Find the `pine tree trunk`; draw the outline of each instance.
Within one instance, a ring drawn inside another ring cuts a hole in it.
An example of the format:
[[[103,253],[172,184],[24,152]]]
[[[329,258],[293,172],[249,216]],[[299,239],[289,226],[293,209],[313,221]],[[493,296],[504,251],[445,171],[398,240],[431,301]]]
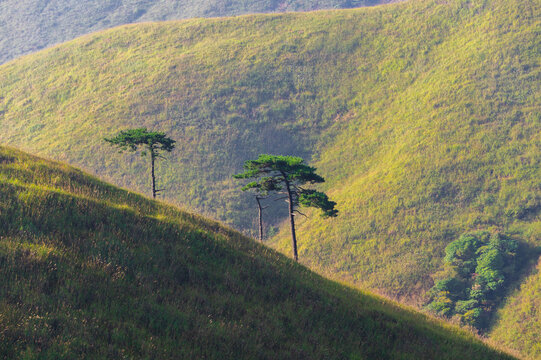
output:
[[[259,226],[259,239],[262,243],[263,241],[263,232],[262,213],[262,207],[260,202],[260,198],[257,196],[256,195],[256,199],[258,206],[258,210],[259,218],[258,216]]]
[[[286,189],[288,194],[289,212],[291,231],[292,242],[293,252],[293,256],[295,261],[298,261],[297,246],[294,219],[294,208],[293,197],[291,191],[289,182],[286,177],[285,174],[283,174],[286,186]]]
[[[156,194],[155,177],[155,155],[153,151],[151,151],[151,167],[152,185],[152,194],[154,199],[156,198]]]

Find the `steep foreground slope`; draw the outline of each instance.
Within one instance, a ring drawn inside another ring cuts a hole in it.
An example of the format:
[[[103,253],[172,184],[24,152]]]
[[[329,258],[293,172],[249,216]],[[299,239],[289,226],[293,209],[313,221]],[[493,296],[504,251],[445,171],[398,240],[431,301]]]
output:
[[[479,229],[504,232],[534,248],[540,246],[540,141],[540,81],[539,1],[469,1],[456,0],[445,2],[421,1],[372,8],[297,14],[265,15],[126,26],[82,38],[0,66],[0,141],[81,166],[122,186],[149,191],[148,165],[140,157],[120,155],[102,140],[120,129],[144,126],[165,132],[178,141],[178,147],[158,169],[160,185],[168,199],[246,230],[253,227],[253,199],[241,194],[230,175],[239,171],[243,161],[265,152],[310,157],[327,181],[326,189],[338,205],[341,216],[325,223],[315,216],[300,226],[300,259],[318,270],[418,303],[441,267],[444,247],[464,232]],[[275,240],[277,248],[290,253],[285,233]],[[269,222],[281,217],[267,213]]]
[[[11,149],[0,148],[0,358],[110,358],[240,358],[373,359],[377,358],[428,359],[499,359],[512,358],[487,347],[467,333],[406,310],[380,298],[367,295],[324,279],[277,253],[218,224],[106,184],[68,166],[39,159]]]
[[[154,21],[200,17],[230,16],[251,13],[297,11],[338,8],[352,8],[389,2],[393,0],[298,0],[288,1],[266,0],[234,1],[214,0],[90,0],[83,1],[73,0],[54,0],[50,1],[30,0],[3,0],[0,4],[0,64],[21,55],[59,43],[99,30],[130,23],[146,21]]]

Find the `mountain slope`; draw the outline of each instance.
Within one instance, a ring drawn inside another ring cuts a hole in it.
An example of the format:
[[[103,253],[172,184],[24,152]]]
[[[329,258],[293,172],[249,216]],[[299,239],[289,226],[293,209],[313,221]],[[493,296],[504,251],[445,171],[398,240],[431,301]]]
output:
[[[392,296],[413,298],[419,287],[430,288],[435,270],[439,268],[445,246],[464,232],[481,229],[504,232],[533,247],[541,246],[540,217],[541,201],[541,87],[539,25],[539,6],[525,1],[516,3],[490,2],[474,10],[472,16],[462,18],[461,26],[452,28],[427,55],[413,51],[411,46],[423,44],[405,41],[396,47],[393,54],[364,74],[363,86],[374,77],[378,78],[376,83],[389,86],[371,94],[361,90],[351,102],[357,105],[345,117],[357,117],[358,121],[338,121],[331,131],[339,134],[319,150],[320,157],[316,163],[329,182],[324,186],[341,206],[342,215],[330,223],[313,216],[299,226],[300,238],[312,239],[300,245],[300,254],[313,268],[341,274],[346,278],[384,291]],[[287,234],[282,234],[279,247],[285,252],[288,247]],[[467,10],[459,6],[456,15],[460,18]]]
[[[301,261],[322,272],[420,305],[441,269],[445,246],[467,231],[482,230],[504,233],[533,248],[541,246],[540,218],[541,200],[541,152],[539,3],[527,1],[496,1],[474,2],[457,0],[444,3],[425,1],[354,10],[295,14],[247,16],[236,18],[133,25],[98,33],[0,66],[0,141],[84,167],[120,185],[148,192],[148,163],[136,156],[119,155],[102,140],[122,128],[144,126],[166,132],[178,141],[178,148],[158,170],[158,179],[168,199],[244,229],[250,228],[255,215],[253,199],[240,193],[230,175],[240,171],[242,162],[264,152],[304,156],[327,180],[324,188],[337,203],[341,215],[334,220],[299,219],[299,247]],[[287,233],[280,233],[272,244],[289,255]],[[280,219],[281,213],[267,214],[268,221]]]
[[[0,64],[18,56],[44,48],[95,31],[129,23],[203,17],[230,16],[250,13],[296,11],[338,8],[350,8],[389,2],[389,0],[326,0],[311,1],[303,0],[286,1],[268,0],[234,1],[212,0],[189,0],[185,1],[165,0],[92,0],[88,1],[64,0],[41,1],[35,0],[5,0],[0,3]]]
[[[0,340],[0,355],[4,358],[145,358],[151,357],[168,358],[360,358],[449,359],[461,357],[473,359],[505,359],[510,357],[490,349],[463,331],[436,322],[386,301],[325,280],[278,254],[218,224],[111,186],[68,166],[33,157],[11,149],[0,147],[0,274]]]

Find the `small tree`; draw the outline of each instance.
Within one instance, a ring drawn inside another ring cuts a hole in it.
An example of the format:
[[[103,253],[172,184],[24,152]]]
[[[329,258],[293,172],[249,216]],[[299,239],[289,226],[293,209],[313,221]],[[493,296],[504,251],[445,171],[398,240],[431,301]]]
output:
[[[298,209],[299,206],[317,207],[323,211],[322,216],[327,217],[336,217],[338,212],[335,208],[336,203],[329,200],[326,194],[312,189],[302,188],[307,184],[323,183],[324,179],[315,173],[316,169],[305,165],[303,159],[299,157],[262,154],[255,160],[249,160],[244,163],[245,172],[233,176],[238,179],[245,179],[256,178],[257,180],[249,183],[241,189],[244,190],[254,189],[259,193],[267,194],[273,192],[285,194],[288,203],[292,242],[293,254],[294,259],[298,261],[297,245],[294,219],[295,213],[301,214]]]
[[[258,217],[259,239],[262,243],[263,240],[263,222],[262,218],[263,210],[269,206],[262,206],[261,200],[267,199],[269,195],[268,191],[270,190],[266,186],[264,182],[258,183],[252,183],[242,188],[243,191],[252,190],[256,191],[255,198],[258,208]],[[236,176],[238,175],[233,175]]]
[[[155,170],[155,159],[164,157],[159,155],[159,151],[163,151],[170,152],[174,149],[176,141],[166,137],[165,133],[157,132],[150,132],[145,128],[139,128],[120,131],[114,138],[105,138],[104,140],[121,149],[121,151],[136,151],[141,146],[145,147],[145,151],[142,151],[141,156],[146,156],[148,150],[151,160],[152,193],[153,198],[156,198],[157,193],[161,191],[156,189]]]

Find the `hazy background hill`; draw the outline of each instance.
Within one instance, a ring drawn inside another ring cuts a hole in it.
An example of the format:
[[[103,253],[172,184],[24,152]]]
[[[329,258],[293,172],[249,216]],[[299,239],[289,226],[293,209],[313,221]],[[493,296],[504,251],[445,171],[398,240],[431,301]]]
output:
[[[47,1],[35,0],[2,0],[0,4],[0,64],[18,56],[69,40],[88,33],[128,23],[204,17],[230,16],[251,13],[295,11],[304,11],[320,9],[349,8],[385,3],[393,0],[279,0],[130,0],[51,0]]]
[[[511,357],[490,348],[466,332],[435,321],[377,297],[359,292],[324,279],[281,255],[216,223],[109,185],[68,166],[40,159],[0,146],[0,326],[0,357],[8,359],[35,358],[73,359],[149,358],[264,359],[289,358],[301,359],[388,358],[417,359],[511,359]]]
[[[317,12],[132,25],[101,32],[0,66],[0,141],[81,166],[120,185],[149,192],[148,164],[138,157],[118,154],[102,140],[122,128],[144,126],[166,132],[178,141],[178,148],[159,168],[159,182],[169,200],[244,229],[251,228],[254,215],[252,199],[241,194],[230,175],[241,170],[242,162],[263,152],[300,155],[310,159],[328,181],[323,187],[338,204],[340,217],[323,221],[316,215],[299,223],[300,260],[321,272],[419,305],[441,270],[445,246],[464,232],[480,229],[503,232],[536,252],[541,244],[541,154],[539,3],[528,1],[453,1],[442,3],[422,1],[362,9]],[[289,255],[286,232],[274,237],[272,245]],[[512,320],[502,308],[501,326]],[[527,352],[533,349],[524,342],[515,345]],[[516,292],[517,299],[532,298],[525,293]]]

